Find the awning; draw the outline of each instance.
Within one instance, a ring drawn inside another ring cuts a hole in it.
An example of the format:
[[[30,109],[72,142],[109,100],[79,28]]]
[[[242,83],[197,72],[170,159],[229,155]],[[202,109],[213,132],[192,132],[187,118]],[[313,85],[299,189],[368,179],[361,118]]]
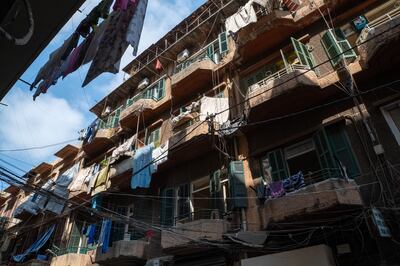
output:
[[[54,223],[47,231],[30,246],[24,253],[17,255],[13,256],[13,260],[16,262],[21,262],[30,254],[38,252],[47,242],[51,236],[55,228],[55,227]]]

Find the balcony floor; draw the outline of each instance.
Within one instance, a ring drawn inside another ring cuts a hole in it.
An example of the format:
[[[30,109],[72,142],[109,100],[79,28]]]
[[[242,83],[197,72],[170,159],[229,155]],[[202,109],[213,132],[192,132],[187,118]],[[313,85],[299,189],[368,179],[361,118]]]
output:
[[[101,251],[101,248],[98,248],[96,252],[95,262],[101,265],[144,265],[149,256],[147,256],[149,244],[146,242],[137,240],[129,241],[123,241],[117,241],[113,243],[113,246],[108,249],[107,253],[103,254]]]
[[[316,217],[327,216],[330,210],[343,211],[350,209],[361,209],[362,205],[362,199],[356,183],[353,181],[346,182],[344,179],[332,178],[305,187],[295,192],[291,193],[279,198],[269,200],[265,203],[263,220],[265,225],[272,223],[275,223],[300,220],[311,220]]]
[[[271,81],[264,85],[253,89],[248,93],[249,105],[247,110],[250,121],[255,121],[298,111],[318,103],[322,99],[328,95],[327,90],[322,90],[319,84],[319,81],[316,75],[313,71],[301,70],[297,70]]]

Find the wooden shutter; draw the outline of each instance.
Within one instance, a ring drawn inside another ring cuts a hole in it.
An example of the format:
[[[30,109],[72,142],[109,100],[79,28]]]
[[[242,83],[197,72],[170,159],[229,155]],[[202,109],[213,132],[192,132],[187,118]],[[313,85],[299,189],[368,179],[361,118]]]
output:
[[[348,137],[343,126],[335,124],[326,128],[327,136],[333,152],[337,159],[346,167],[346,171],[349,178],[353,178],[360,175],[360,170],[352,149],[349,142]]]
[[[164,226],[170,226],[174,225],[174,213],[175,203],[174,205],[175,200],[174,189],[172,188],[167,188],[162,191],[161,207],[161,225]]]
[[[266,157],[263,158],[269,158],[269,162],[271,166],[271,171],[272,179],[273,181],[277,181],[282,180],[288,177],[286,162],[284,159],[283,153],[281,149],[279,149],[268,153]]]
[[[214,53],[215,53],[214,49],[214,45],[212,44],[210,44],[206,49],[207,57],[208,55],[209,59],[214,60]]]
[[[112,127],[114,128],[118,126],[121,112],[121,107],[117,109],[114,114],[113,118],[113,122]]]
[[[334,34],[342,53],[344,54],[341,56],[347,59],[356,59],[357,56],[355,52],[352,48],[350,44],[344,34],[342,30],[338,28],[334,29],[333,30]]]
[[[309,52],[307,46],[299,41],[293,38],[291,38],[291,40],[297,56],[298,57],[301,64],[304,65],[311,67],[309,68],[312,69],[313,69],[315,65],[315,61],[312,54]]]
[[[247,189],[245,179],[243,162],[241,161],[232,161],[229,166],[229,178],[231,194],[231,204],[232,208],[247,208],[248,204],[247,199]]]
[[[218,37],[219,43],[219,47],[220,53],[221,55],[227,52],[228,52],[229,47],[228,46],[228,40],[226,32],[222,32],[224,33],[219,34],[219,39]]]
[[[350,59],[354,59],[357,57],[353,49],[350,50],[351,46],[341,30],[339,29],[330,29],[322,36],[321,41],[326,52],[331,61],[331,64],[335,67],[341,60],[345,58]]]
[[[165,79],[163,78],[164,79],[160,79],[157,85],[157,91],[156,95],[155,100],[157,100],[157,101],[163,98],[164,98],[165,94]]]
[[[338,167],[334,159],[332,151],[330,146],[328,140],[326,133],[324,129],[321,129],[314,134],[313,139],[315,146],[319,159],[320,165],[322,170],[322,174],[319,176],[323,179],[334,177],[338,177],[339,168]]]
[[[212,203],[213,209],[222,209],[221,190],[221,170],[218,170],[216,171],[210,175],[210,194],[212,199]]]
[[[134,99],[131,98],[127,99],[126,104],[127,107],[132,105],[134,101],[132,100]]]

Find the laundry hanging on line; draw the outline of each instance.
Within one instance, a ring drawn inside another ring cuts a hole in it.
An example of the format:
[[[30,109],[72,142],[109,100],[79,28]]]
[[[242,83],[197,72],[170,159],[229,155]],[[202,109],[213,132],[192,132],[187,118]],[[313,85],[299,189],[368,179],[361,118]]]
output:
[[[49,87],[56,84],[60,76],[65,77],[69,74],[75,71],[82,65],[93,61],[83,83],[83,87],[104,72],[117,73],[119,70],[120,61],[129,44],[133,47],[133,54],[136,55],[148,4],[148,0],[116,0],[113,7],[113,12],[109,14],[110,8],[114,0],[103,0],[98,4],[78,26],[73,34],[64,42],[62,46],[53,52],[46,63],[40,70],[31,86],[31,91],[37,84],[38,87],[34,94],[34,100],[41,94],[46,93]],[[85,38],[78,46],[80,36]],[[99,25],[100,19],[104,19]]]

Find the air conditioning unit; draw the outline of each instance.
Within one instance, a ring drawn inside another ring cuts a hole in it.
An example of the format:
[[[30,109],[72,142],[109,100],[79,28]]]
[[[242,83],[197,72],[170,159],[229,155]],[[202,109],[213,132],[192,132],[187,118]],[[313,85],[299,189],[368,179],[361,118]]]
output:
[[[185,49],[185,50],[178,54],[177,57],[177,62],[180,63],[186,60],[190,55],[190,53],[188,49]]]
[[[150,83],[149,79],[147,78],[143,79],[140,83],[139,82],[138,89],[141,90],[147,87]]]

